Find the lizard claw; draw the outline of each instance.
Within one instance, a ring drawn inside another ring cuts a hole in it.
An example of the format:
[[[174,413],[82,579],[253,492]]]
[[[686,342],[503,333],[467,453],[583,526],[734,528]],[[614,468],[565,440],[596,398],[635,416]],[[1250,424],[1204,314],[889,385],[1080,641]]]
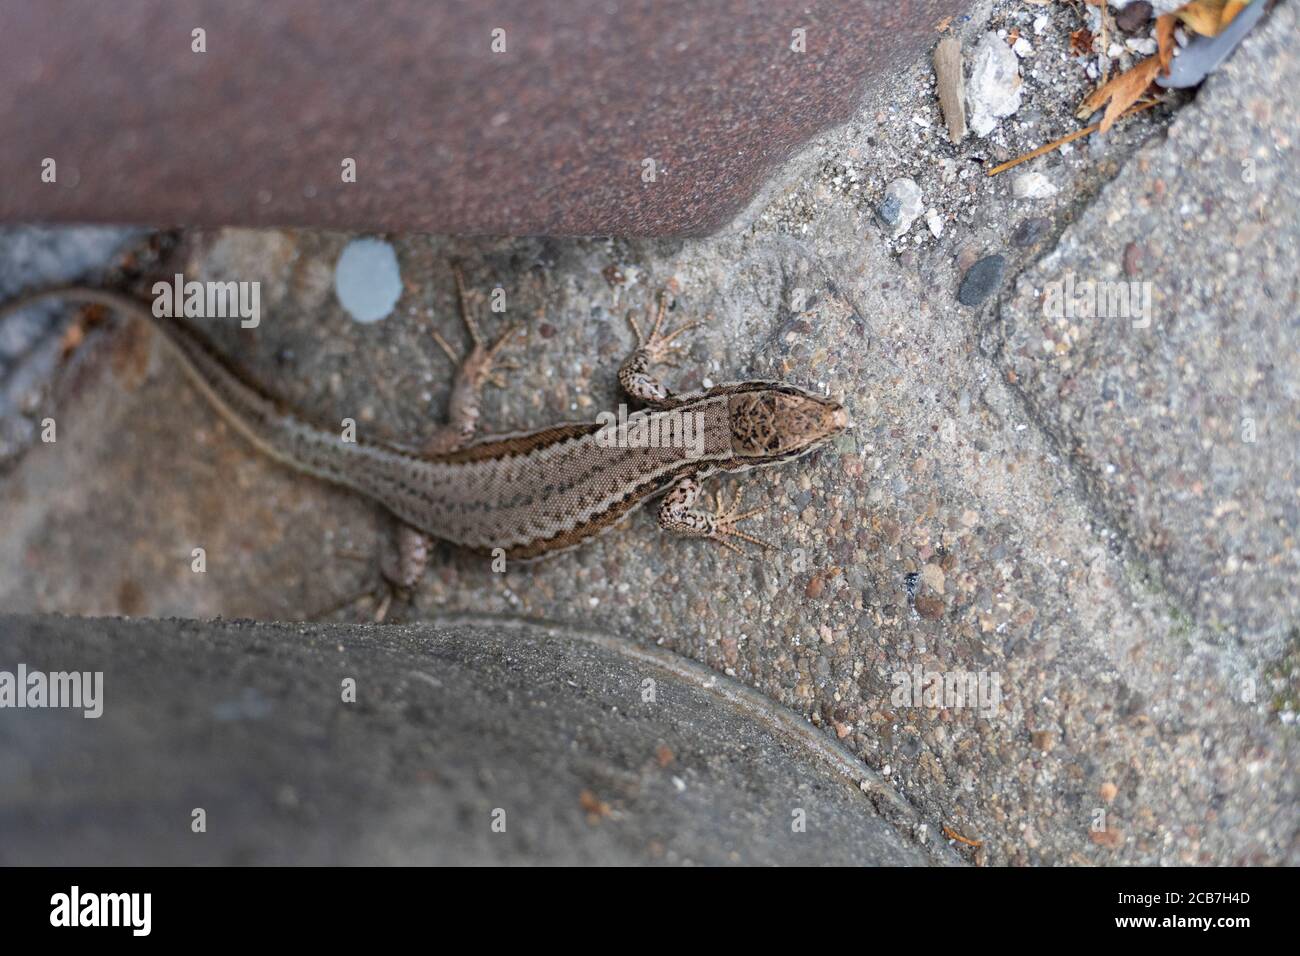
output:
[[[490,383],[498,387],[505,388],[505,380],[498,374],[493,374],[498,370],[512,371],[521,368],[515,362],[496,362],[497,357],[509,344],[511,339],[521,328],[518,323],[512,323],[491,345],[486,345],[470,311],[463,273],[459,265],[453,265],[461,316],[471,340],[471,347],[465,355],[460,355],[436,329],[430,331],[434,340],[453,362],[459,365],[469,373],[471,380]]]
[[[740,522],[760,514],[767,509],[758,508],[737,514],[741,499],[741,495],[737,495],[730,505],[724,508],[720,489],[714,496],[715,511],[714,516],[716,522],[715,529],[709,539],[733,551],[743,554],[742,550],[727,539],[736,538],[748,542],[765,550],[776,551],[776,546],[758,537],[739,530],[734,526]]]
[[[628,313],[628,320],[637,338],[638,349],[643,350],[652,362],[664,364],[673,364],[675,352],[679,354],[684,350],[681,345],[669,347],[675,338],[703,324],[697,321],[688,322],[671,330],[664,330],[664,324],[667,308],[667,293],[661,292],[658,298],[658,305],[654,321],[648,336],[644,335],[632,314]]]

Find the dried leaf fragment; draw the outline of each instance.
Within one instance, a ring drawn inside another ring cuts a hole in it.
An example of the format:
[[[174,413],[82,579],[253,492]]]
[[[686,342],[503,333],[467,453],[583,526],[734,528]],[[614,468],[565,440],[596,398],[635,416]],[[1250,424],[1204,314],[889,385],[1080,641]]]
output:
[[[1220,22],[1221,29],[1230,24],[1237,15],[1252,0],[1227,0]]]
[[[594,825],[604,818],[608,818],[611,814],[611,808],[608,803],[598,798],[592,791],[583,789],[578,797],[580,805],[587,815],[588,823]]]
[[[942,831],[946,837],[977,849],[983,846],[983,842],[965,837],[948,826],[944,825]]]
[[[1158,45],[1157,57],[1160,64],[1160,71],[1162,75],[1168,75],[1170,63],[1172,59],[1174,40],[1174,30],[1177,22],[1175,16],[1171,14],[1163,14],[1158,17],[1156,23],[1156,37]]]
[[[1190,29],[1205,36],[1215,36],[1225,28],[1247,4],[1244,0],[1193,0],[1172,14]]]
[[[1129,70],[1113,78],[1091,94],[1082,104],[1076,114],[1081,119],[1086,118],[1104,105],[1106,109],[1099,127],[1101,134],[1107,132],[1117,119],[1142,96],[1154,80],[1160,68],[1159,57],[1151,57],[1136,64]]]

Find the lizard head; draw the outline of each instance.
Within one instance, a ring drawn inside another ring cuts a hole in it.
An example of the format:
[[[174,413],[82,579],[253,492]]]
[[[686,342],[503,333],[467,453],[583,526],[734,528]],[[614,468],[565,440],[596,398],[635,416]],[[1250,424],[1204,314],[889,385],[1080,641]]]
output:
[[[732,451],[736,459],[735,467],[744,468],[786,461],[806,454],[843,432],[850,424],[846,409],[837,402],[784,383],[754,383],[728,396],[728,407]]]

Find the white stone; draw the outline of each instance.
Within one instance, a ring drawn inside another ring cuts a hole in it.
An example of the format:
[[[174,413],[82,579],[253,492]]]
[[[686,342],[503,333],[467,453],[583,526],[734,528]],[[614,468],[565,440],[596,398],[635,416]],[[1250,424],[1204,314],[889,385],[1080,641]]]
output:
[[[936,209],[932,207],[926,212],[925,220],[931,234],[936,238],[941,237],[944,227],[942,218]]]
[[[1013,182],[1013,196],[1018,199],[1042,199],[1049,198],[1057,194],[1058,188],[1050,182],[1047,177],[1040,173],[1034,172],[1028,172],[1018,175]]]
[[[1042,35],[1046,29],[1050,21],[1048,16],[1044,15],[1040,15],[1033,20],[1033,31],[1035,35]]]
[[[878,211],[878,216],[889,230],[892,237],[896,238],[905,234],[923,211],[922,195],[920,188],[913,179],[901,178],[893,181],[887,186]]]
[[[1012,115],[1019,108],[1022,86],[1017,57],[1008,46],[993,33],[986,33],[976,46],[971,59],[971,74],[967,89],[967,99],[970,128],[976,136],[985,137],[995,128],[999,119]]]
[[[1023,59],[1034,55],[1034,48],[1029,40],[1022,36],[1016,40],[1012,47],[1012,49],[1016,56]]]

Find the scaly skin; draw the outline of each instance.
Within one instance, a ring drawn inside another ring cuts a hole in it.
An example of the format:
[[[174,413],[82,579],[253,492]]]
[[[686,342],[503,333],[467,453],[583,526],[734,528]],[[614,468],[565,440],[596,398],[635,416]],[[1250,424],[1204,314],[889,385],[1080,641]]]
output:
[[[665,333],[663,300],[648,338],[635,326],[639,345],[619,371],[624,389],[648,408],[628,415],[628,426],[666,424],[673,416],[694,415],[702,430],[702,455],[684,447],[633,447],[601,440],[601,423],[565,423],[537,430],[475,439],[480,389],[493,378],[493,364],[511,332],[486,347],[464,304],[463,283],[457,271],[464,317],[474,343],[457,376],[450,420],[423,449],[370,440],[343,441],[339,433],[312,425],[237,375],[199,335],[175,319],[155,317],[148,306],[123,294],[83,287],[59,289],[30,296],[0,308],[0,317],[34,302],[56,298],[111,307],[153,324],[161,331],[202,393],[237,430],[267,455],[302,472],[351,489],[376,502],[419,535],[405,534],[402,563],[385,575],[402,587],[413,586],[428,554],[424,534],[485,554],[500,548],[511,559],[536,559],[566,551],[619,524],[640,505],[667,494],[659,514],[660,525],[669,532],[712,540],[733,548],[730,538],[765,544],[734,526],[755,512],[697,510],[703,479],[720,472],[732,473],[787,462],[809,453],[848,427],[847,413],[838,403],[784,383],[753,381],[722,385],[700,392],[673,396],[650,372],[651,365],[670,359],[678,348],[669,344],[688,327]]]

